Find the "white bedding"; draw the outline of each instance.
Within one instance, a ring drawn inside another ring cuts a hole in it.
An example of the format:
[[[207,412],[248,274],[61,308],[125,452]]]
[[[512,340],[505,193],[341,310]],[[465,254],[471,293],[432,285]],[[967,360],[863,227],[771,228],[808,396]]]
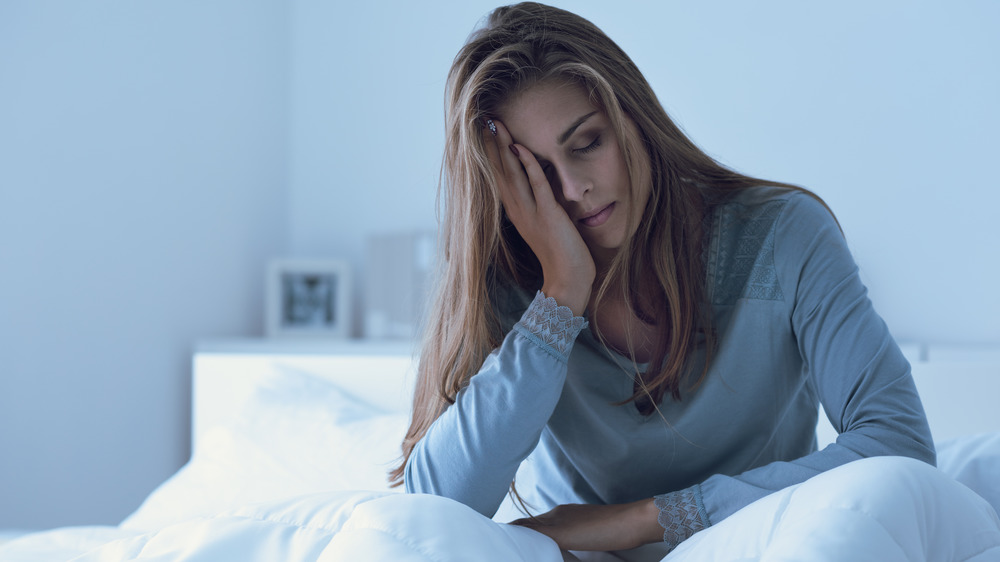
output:
[[[308,560],[493,561],[574,559],[541,534],[499,522],[513,518],[508,506],[495,522],[458,503],[442,498],[401,494],[386,488],[385,473],[395,459],[408,418],[399,408],[370,405],[340,385],[278,361],[257,379],[228,419],[201,429],[191,461],[158,489],[118,527],[76,527],[37,533],[0,545],[0,562],[76,560],[89,562],[127,560],[241,561]],[[687,541],[664,560],[770,560],[833,561],[1000,560],[1000,432],[990,432],[939,444],[939,470],[909,460],[868,459],[828,472],[805,483],[770,495]],[[635,552],[611,554],[577,553],[584,560],[660,560],[664,553],[655,546]]]
[[[360,560],[427,561],[562,561],[564,556],[550,539],[527,529],[495,522],[456,502],[435,496],[343,491],[318,493],[224,510],[211,516],[195,517],[147,533],[127,528],[76,528],[44,533],[16,541],[0,552],[2,560],[74,560],[80,562],[108,562],[125,560],[242,561],[351,561]],[[685,542],[663,561],[722,560],[877,561],[1000,561],[1000,521],[994,508],[964,485],[933,468],[911,459],[875,458],[854,462],[762,499]],[[605,559],[658,560],[661,556],[654,552],[651,559],[635,552]],[[1000,435],[990,436],[991,448],[1000,444]]]

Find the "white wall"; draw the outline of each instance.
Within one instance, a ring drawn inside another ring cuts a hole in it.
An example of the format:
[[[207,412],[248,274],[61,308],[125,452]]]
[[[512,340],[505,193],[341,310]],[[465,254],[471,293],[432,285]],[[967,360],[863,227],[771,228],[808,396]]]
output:
[[[495,2],[331,2],[323,0],[91,2],[20,0],[0,5],[0,365],[0,528],[117,522],[186,458],[189,407],[188,354],[196,338],[261,334],[264,260],[274,254],[347,257],[363,275],[365,237],[372,232],[432,228],[442,140],[442,96],[448,65],[469,32]],[[709,152],[744,172],[806,185],[824,196],[839,215],[879,309],[900,340],[1000,344],[1000,298],[994,288],[1000,237],[991,220],[1000,198],[990,160],[997,154],[1000,5],[988,0],[949,3],[851,0],[822,6],[791,0],[756,2],[579,2],[557,2],[593,20],[633,55],[676,120]]]
[[[208,2],[48,1],[0,2],[0,452],[0,528],[36,528],[85,523],[116,523],[188,458],[190,358],[193,343],[201,337],[260,334],[264,260],[283,251],[287,231],[284,195],[287,19],[282,2],[233,0]]]
[[[873,299],[898,339],[929,342],[1000,342],[1000,294],[993,288],[1000,271],[1000,231],[990,227],[1000,195],[992,164],[998,152],[1000,73],[1000,4],[993,2],[849,2],[829,3],[781,2],[782,9],[759,10],[756,3],[727,3],[728,9],[679,10],[662,44],[644,39],[634,50],[642,53],[641,68],[666,67],[653,80],[661,98],[697,141],[722,160],[748,173],[807,185],[823,196],[837,213],[861,267]],[[657,61],[657,45],[666,54]]]
[[[1000,294],[992,288],[999,275],[1000,231],[990,227],[1000,195],[991,163],[998,152],[1000,73],[1000,4],[987,0],[954,3],[905,1],[814,3],[793,0],[684,2],[554,1],[592,20],[624,48],[646,74],[668,111],[703,148],[724,162],[746,173],[807,186],[825,198],[839,216],[879,309],[898,338],[915,341],[1000,343]],[[363,268],[363,239],[367,232],[434,225],[432,214],[443,140],[442,99],[447,66],[476,22],[497,3],[480,0],[444,4],[357,2],[349,8],[315,0],[293,2],[290,164],[291,251],[298,254],[343,254]]]
[[[478,19],[488,10],[483,3],[358,2],[342,3],[313,0],[294,0],[291,11],[289,170],[290,252],[298,256],[335,255],[351,260],[359,277],[364,276],[364,238],[370,233],[435,229],[435,198],[443,144],[443,92],[449,63]],[[363,302],[364,283],[356,283],[356,302]],[[355,334],[361,331],[360,321],[355,323]]]

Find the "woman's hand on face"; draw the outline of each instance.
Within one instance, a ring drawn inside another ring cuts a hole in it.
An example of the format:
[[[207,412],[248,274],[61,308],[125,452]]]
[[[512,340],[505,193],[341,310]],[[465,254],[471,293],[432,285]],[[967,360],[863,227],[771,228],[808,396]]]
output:
[[[543,272],[543,291],[547,297],[552,297],[561,305],[569,307],[577,317],[582,315],[589,300],[596,270],[591,254],[568,214],[556,200],[546,175],[532,153],[526,148],[516,144],[501,122],[493,120],[496,132],[485,126],[483,132],[487,154],[496,174],[502,203],[508,217],[528,244],[541,264]]]
[[[593,551],[620,551],[663,540],[663,529],[658,522],[658,510],[651,499],[626,504],[608,505],[561,505],[550,511],[537,517],[515,520],[511,524],[527,527],[549,536],[564,550]]]

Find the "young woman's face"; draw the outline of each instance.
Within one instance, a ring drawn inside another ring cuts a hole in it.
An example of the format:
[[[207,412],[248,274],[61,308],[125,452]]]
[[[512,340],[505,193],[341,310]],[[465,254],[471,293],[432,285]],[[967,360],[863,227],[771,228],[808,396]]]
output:
[[[542,82],[520,93],[502,107],[499,117],[517,143],[530,149],[545,172],[556,198],[572,220],[596,260],[608,261],[631,233],[627,228],[628,218],[633,215],[637,222],[649,197],[649,185],[639,186],[634,202],[630,200],[630,181],[618,139],[608,117],[593,105],[582,87],[556,82]]]

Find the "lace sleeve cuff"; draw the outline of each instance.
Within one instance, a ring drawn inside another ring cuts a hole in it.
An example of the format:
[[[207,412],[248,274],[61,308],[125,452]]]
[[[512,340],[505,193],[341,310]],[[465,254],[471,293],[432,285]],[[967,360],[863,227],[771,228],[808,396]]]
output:
[[[583,317],[576,317],[568,307],[558,305],[555,299],[546,296],[539,290],[516,326],[532,336],[541,343],[550,347],[566,358],[579,332],[589,324]]]
[[[672,549],[697,532],[711,525],[704,507],[700,492],[700,487],[696,485],[689,488],[654,497],[654,503],[659,510],[658,522],[664,529],[664,541]]]

